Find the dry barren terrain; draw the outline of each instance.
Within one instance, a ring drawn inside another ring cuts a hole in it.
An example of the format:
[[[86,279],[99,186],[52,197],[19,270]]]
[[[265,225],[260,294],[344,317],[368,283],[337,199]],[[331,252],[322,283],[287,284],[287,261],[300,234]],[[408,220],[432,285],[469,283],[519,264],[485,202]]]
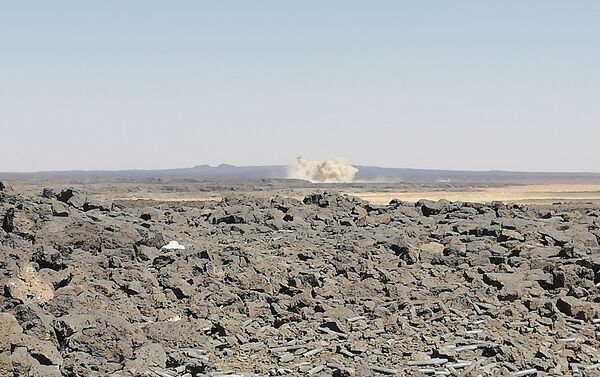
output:
[[[432,376],[592,376],[600,369],[600,220],[598,205],[583,202],[543,205],[463,202],[478,195],[479,200],[554,198],[558,194],[589,198],[591,187],[492,187],[421,185],[350,185],[306,186],[300,182],[184,182],[68,183],[47,183],[49,187],[12,183],[0,189],[0,376],[204,377],[209,376]],[[405,199],[454,194],[461,202],[419,200],[413,204]],[[371,195],[371,203],[339,192]]]
[[[522,185],[491,187],[463,187],[449,189],[442,187],[419,187],[403,188],[400,192],[392,186],[382,190],[378,187],[364,187],[347,190],[343,187],[329,187],[329,191],[335,191],[362,199],[376,205],[384,205],[395,199],[410,202],[416,202],[421,199],[438,201],[442,200],[483,203],[497,201],[508,203],[533,204],[551,204],[555,202],[584,202],[600,203],[600,184],[542,184],[540,185]],[[148,191],[128,193],[106,193],[101,196],[109,200],[130,201],[185,202],[208,201],[217,201],[232,193],[227,191],[203,193],[181,191],[177,192],[169,192],[148,190]],[[309,192],[305,189],[293,189],[289,190],[258,191],[253,193],[262,195],[277,194],[296,199],[300,199]]]
[[[468,190],[454,191],[440,190],[401,192],[371,192],[367,191],[353,192],[348,192],[348,194],[357,196],[374,204],[387,204],[393,199],[415,202],[421,199],[434,200],[446,199],[452,201],[476,202],[481,203],[496,201],[527,204],[548,204],[559,201],[581,201],[600,202],[600,185],[594,184],[546,184],[542,185],[521,185],[500,187],[478,188]]]

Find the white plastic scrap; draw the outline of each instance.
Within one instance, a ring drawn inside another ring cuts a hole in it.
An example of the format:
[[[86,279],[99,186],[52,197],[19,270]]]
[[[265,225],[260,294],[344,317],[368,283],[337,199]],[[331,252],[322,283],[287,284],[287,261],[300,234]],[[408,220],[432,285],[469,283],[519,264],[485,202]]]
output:
[[[161,248],[161,250],[185,250],[185,246],[180,244],[176,241],[170,241],[169,243]]]

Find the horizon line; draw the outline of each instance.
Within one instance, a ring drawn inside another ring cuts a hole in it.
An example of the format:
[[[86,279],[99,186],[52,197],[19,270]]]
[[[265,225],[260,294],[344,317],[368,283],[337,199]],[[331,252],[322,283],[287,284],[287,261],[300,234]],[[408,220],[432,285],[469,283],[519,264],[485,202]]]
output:
[[[212,169],[227,168],[283,168],[292,166],[292,164],[253,165],[237,165],[226,163],[221,163],[217,165],[201,164],[185,167],[155,168],[134,168],[112,169],[75,169],[53,170],[12,171],[0,171],[0,174],[5,175],[15,174],[20,175],[54,173],[108,173],[131,172],[148,172],[159,171],[182,170],[188,170],[198,168],[208,168]],[[363,168],[393,170],[409,170],[420,171],[443,172],[495,173],[541,174],[592,175],[600,175],[600,171],[557,171],[514,170],[494,169],[484,170],[478,169],[474,170],[455,168],[450,169],[438,168],[391,167],[387,166],[370,165],[349,164],[357,168]]]

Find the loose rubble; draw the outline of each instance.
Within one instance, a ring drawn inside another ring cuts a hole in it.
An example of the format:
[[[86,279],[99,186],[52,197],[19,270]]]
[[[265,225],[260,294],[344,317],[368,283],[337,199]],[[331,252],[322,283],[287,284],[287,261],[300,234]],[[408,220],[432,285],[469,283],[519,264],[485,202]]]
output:
[[[0,305],[0,375],[5,376],[299,376],[434,376],[585,376],[600,372],[600,296],[598,292],[600,261],[600,209],[588,204],[533,206],[419,201],[415,204],[396,201],[377,207],[353,197],[316,192],[300,201],[280,196],[268,198],[245,195],[224,198],[221,202],[167,203],[107,203],[70,188],[56,194],[49,189],[32,198],[0,187]]]

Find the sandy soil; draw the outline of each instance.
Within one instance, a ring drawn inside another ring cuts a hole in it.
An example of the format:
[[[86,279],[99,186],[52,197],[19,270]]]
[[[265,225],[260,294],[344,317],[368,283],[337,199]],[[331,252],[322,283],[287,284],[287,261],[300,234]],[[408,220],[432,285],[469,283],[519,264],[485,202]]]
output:
[[[397,192],[393,191],[372,191],[367,188],[355,191],[346,191],[345,194],[355,196],[377,205],[383,205],[388,203],[393,199],[397,199],[410,202],[415,202],[421,199],[435,200],[446,199],[452,201],[479,202],[486,202],[497,201],[527,204],[549,204],[560,201],[583,201],[600,203],[600,185],[586,184],[548,184],[544,185],[521,185],[501,187],[477,188],[467,188],[463,190],[450,190],[437,189],[426,191]],[[141,195],[125,195],[110,199],[129,201],[137,200],[144,201],[183,202],[207,201],[211,200],[218,201],[223,197],[217,194],[211,194],[159,192],[148,192]],[[298,192],[292,193],[288,192],[283,195],[297,199],[302,199],[307,192]]]
[[[485,202],[497,201],[530,204],[546,204],[559,201],[587,201],[600,203],[600,185],[588,184],[549,184],[545,185],[528,185],[485,188],[467,191],[444,191],[400,192],[347,192],[347,194],[359,197],[374,204],[386,204],[393,199],[398,199],[410,202],[415,202],[421,199],[435,200],[446,199],[452,201]]]
[[[523,185],[502,185],[491,183],[487,186],[464,184],[423,184],[419,185],[399,184],[364,183],[332,185],[313,185],[309,183],[304,186],[297,183],[293,186],[288,182],[276,181],[267,182],[245,181],[234,183],[229,181],[201,182],[171,181],[173,182],[115,182],[111,183],[97,182],[84,182],[24,183],[14,182],[15,190],[34,195],[40,193],[43,187],[52,187],[57,193],[64,187],[73,186],[89,194],[105,200],[128,201],[190,202],[219,201],[225,196],[248,195],[256,197],[272,197],[277,195],[301,200],[304,196],[312,192],[340,192],[361,198],[377,205],[384,205],[395,199],[411,202],[415,202],[421,199],[435,200],[446,199],[451,201],[480,202],[498,201],[527,204],[550,204],[556,202],[591,202],[600,204],[600,184],[590,183]]]

